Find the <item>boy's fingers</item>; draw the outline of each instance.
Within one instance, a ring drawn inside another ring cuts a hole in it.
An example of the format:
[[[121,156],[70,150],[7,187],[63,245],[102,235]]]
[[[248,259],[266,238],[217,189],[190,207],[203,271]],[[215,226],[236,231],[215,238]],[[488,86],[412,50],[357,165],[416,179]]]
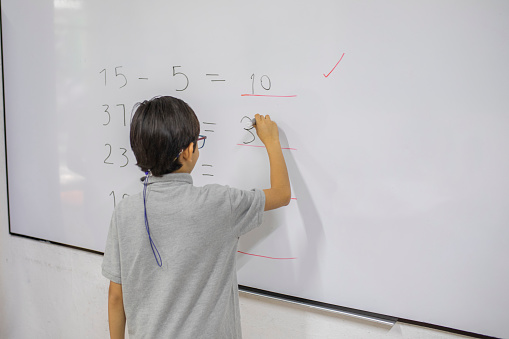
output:
[[[262,123],[271,123],[272,121],[269,115],[265,115],[255,114],[255,119],[257,122],[257,124]]]

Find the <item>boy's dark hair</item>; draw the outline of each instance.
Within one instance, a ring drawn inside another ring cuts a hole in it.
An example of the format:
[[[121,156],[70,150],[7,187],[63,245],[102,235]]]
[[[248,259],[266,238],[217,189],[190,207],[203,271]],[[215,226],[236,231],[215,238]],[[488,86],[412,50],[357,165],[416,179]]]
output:
[[[194,142],[195,149],[200,129],[199,122],[193,110],[183,100],[168,96],[154,98],[135,105],[136,110],[131,122],[130,133],[130,139],[131,147],[137,160],[137,164],[143,172],[150,171],[155,176],[159,176],[176,171],[183,166],[178,159],[180,152]]]

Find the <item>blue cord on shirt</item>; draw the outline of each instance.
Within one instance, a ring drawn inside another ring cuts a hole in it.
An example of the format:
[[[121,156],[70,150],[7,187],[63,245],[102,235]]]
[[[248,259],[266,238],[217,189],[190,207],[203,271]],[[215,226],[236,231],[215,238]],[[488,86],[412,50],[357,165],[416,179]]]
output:
[[[160,254],[156,246],[151,237],[147,215],[146,202],[146,194],[148,182],[148,180],[150,172],[148,171],[144,173],[146,174],[146,176],[144,182],[143,198],[144,206],[144,216],[145,224],[149,239],[152,251],[159,267],[162,267],[162,259]],[[157,255],[156,257],[156,253],[157,251]],[[159,256],[159,261],[158,259]]]

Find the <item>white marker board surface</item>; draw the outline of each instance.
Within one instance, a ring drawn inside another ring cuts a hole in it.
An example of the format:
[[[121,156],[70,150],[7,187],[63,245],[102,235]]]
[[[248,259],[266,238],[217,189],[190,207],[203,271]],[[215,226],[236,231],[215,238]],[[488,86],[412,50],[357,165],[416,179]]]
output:
[[[138,101],[160,95],[173,95],[186,100],[197,113],[208,138],[193,176],[196,184],[219,183],[248,189],[268,187],[268,162],[261,143],[243,128],[242,117],[268,113],[279,124],[292,183],[293,199],[289,207],[266,214],[263,226],[241,240],[238,250],[259,256],[239,254],[239,282],[247,286],[308,299],[492,336],[509,337],[507,310],[509,306],[509,128],[509,5],[508,1],[273,1],[199,1],[1,0],[10,232],[102,252],[114,203],[142,188],[127,137],[132,106]]]

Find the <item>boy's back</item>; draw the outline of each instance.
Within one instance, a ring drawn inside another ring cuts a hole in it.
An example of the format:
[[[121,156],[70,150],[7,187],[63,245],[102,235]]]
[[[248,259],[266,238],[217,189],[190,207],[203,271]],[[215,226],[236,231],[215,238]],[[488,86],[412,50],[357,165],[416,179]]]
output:
[[[238,237],[261,224],[265,201],[265,196],[262,190],[244,191],[218,185],[208,185],[204,187],[193,187],[191,175],[186,173],[172,173],[159,177],[150,177],[146,194],[151,236],[162,259],[162,267],[157,266],[147,235],[146,229],[139,226],[144,224],[143,197],[141,193],[124,199],[114,211],[103,264],[103,274],[112,281],[122,285],[127,322],[131,338],[241,338],[235,258],[237,251]]]
[[[154,98],[138,104],[130,125],[130,143],[139,167],[145,174],[143,193],[126,198],[114,209],[103,262],[103,275],[109,279],[108,312],[111,338],[123,339],[127,322],[131,339],[142,338],[241,338],[239,307],[235,262],[238,240],[241,235],[261,224],[263,211],[287,205],[290,201],[290,183],[280,143],[277,125],[267,116],[255,115],[257,134],[266,147],[270,165],[270,189],[245,191],[217,185],[194,188],[190,174],[197,162],[206,137],[199,134],[200,124],[193,110],[182,100],[167,96]]]

